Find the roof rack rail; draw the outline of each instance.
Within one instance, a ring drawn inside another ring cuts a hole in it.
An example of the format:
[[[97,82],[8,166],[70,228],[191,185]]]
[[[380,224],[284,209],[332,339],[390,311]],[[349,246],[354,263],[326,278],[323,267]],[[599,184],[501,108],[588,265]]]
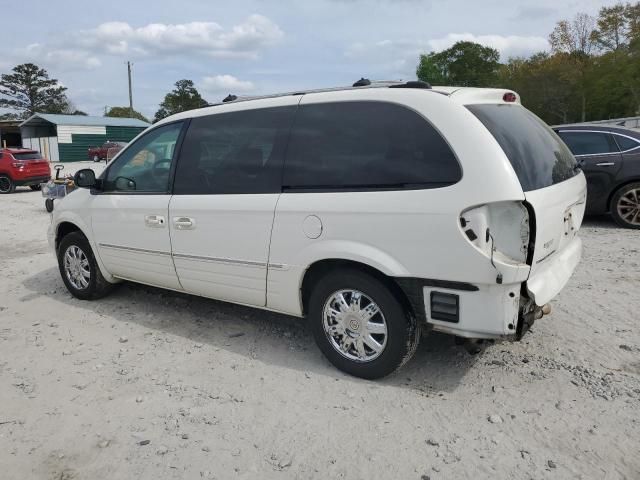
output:
[[[232,102],[241,102],[253,100],[276,98],[288,96],[297,96],[316,93],[334,92],[339,91],[355,89],[382,88],[402,88],[425,89],[432,89],[431,84],[419,80],[415,81],[409,81],[405,82],[396,80],[384,80],[380,81],[376,80],[372,81],[368,79],[362,78],[350,86],[334,87],[287,92],[272,94],[253,96],[238,96],[231,93],[219,103],[210,104],[207,106],[214,106]]]

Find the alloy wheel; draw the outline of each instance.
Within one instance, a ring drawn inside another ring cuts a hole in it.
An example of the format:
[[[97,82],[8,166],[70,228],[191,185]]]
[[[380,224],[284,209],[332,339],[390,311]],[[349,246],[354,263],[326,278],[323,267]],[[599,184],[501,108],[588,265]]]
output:
[[[640,189],[631,189],[627,191],[619,198],[616,206],[618,215],[626,222],[635,226],[640,226]]]
[[[7,193],[11,191],[12,184],[10,179],[8,177],[4,176],[0,176],[0,193]]]
[[[334,349],[343,356],[350,360],[361,362],[369,362],[379,357],[383,352],[387,343],[388,333],[387,324],[383,312],[373,299],[358,290],[344,289],[333,293],[326,301],[323,310],[323,327],[326,335]]]
[[[64,255],[64,269],[66,277],[73,287],[79,290],[87,289],[91,276],[89,261],[85,253],[76,245],[70,245],[67,249]]]

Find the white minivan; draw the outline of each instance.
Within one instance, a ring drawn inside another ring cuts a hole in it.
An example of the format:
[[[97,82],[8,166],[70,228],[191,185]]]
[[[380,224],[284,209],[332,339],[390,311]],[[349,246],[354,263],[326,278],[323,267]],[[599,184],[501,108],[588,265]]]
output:
[[[422,331],[434,330],[469,339],[518,339],[564,286],[580,260],[582,243],[577,235],[585,210],[586,182],[571,153],[553,131],[520,104],[518,95],[509,90],[436,87],[420,82],[371,83],[363,79],[353,87],[242,99],[231,96],[222,104],[177,114],[151,126],[115,157],[97,180],[92,170],[80,170],[75,177],[79,189],[55,206],[48,240],[56,252],[63,281],[73,295],[83,300],[103,297],[114,283],[126,280],[307,318],[320,349],[337,368],[363,378],[381,378],[403,365],[414,353]]]

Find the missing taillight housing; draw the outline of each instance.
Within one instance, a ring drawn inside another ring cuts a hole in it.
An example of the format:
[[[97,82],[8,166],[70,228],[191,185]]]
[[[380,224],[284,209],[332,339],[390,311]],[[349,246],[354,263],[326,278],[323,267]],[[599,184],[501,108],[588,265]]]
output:
[[[470,243],[489,258],[508,263],[526,263],[529,251],[530,235],[531,230],[529,222],[530,213],[522,202],[518,201],[509,201],[483,205],[466,210],[461,215],[465,222],[464,235]],[[473,235],[468,234],[469,230],[473,231]]]

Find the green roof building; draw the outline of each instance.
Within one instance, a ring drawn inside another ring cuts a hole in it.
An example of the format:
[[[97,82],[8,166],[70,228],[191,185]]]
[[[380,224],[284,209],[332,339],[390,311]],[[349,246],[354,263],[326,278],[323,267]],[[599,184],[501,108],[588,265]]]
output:
[[[87,153],[89,148],[101,145],[108,141],[128,142],[151,125],[141,120],[131,118],[101,117],[74,115],[44,114],[36,113],[20,124],[20,129],[23,147],[37,150],[46,158],[52,161],[70,162],[90,159]]]

